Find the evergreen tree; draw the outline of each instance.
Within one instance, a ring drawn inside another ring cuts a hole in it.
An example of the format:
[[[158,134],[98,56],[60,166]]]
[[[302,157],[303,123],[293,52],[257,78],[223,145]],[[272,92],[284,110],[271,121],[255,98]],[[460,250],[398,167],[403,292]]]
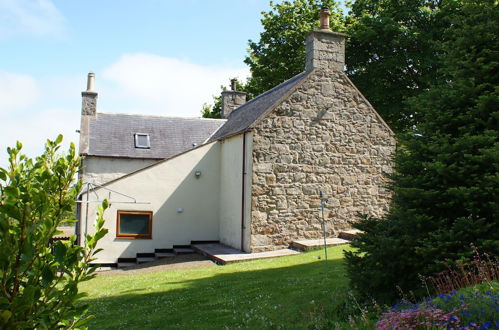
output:
[[[384,220],[367,219],[355,226],[366,232],[352,245],[359,250],[346,254],[348,271],[353,287],[360,292],[370,293],[383,302],[397,298],[396,285],[406,292],[420,288],[418,274],[427,276],[444,269],[443,261],[451,264],[459,260],[470,259],[472,254],[470,244],[474,244],[481,252],[499,256],[499,40],[499,13],[497,2],[493,0],[462,0],[460,4],[448,2],[454,14],[449,17],[452,24],[445,32],[441,68],[438,72],[441,77],[434,86],[421,95],[410,100],[409,105],[421,115],[421,121],[412,132],[403,138],[396,159],[396,170],[392,181],[394,194],[391,212]]]

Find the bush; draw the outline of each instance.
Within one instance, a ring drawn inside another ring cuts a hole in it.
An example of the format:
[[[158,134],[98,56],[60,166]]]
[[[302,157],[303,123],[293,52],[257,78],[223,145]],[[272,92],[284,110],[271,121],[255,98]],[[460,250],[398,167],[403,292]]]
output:
[[[75,222],[73,211],[77,195],[81,187],[81,183],[73,184],[75,176],[78,172],[80,163],[73,144],[64,157],[57,154],[62,139],[61,135],[54,141],[47,141],[44,153],[35,159],[31,159],[21,153],[22,145],[18,142],[15,148],[7,148],[9,155],[9,165],[8,169],[0,168],[0,327],[10,329],[57,328],[61,327],[74,328],[82,325],[88,318],[83,318],[87,306],[76,305],[76,301],[83,295],[78,293],[78,283],[91,278],[95,268],[89,264],[96,252],[96,243],[108,232],[103,227],[102,213],[107,206],[107,201],[100,208],[96,223],[96,234],[85,237],[85,247],[75,245],[76,235],[72,236],[70,240],[52,242],[52,237],[58,233],[57,226],[64,222]]]

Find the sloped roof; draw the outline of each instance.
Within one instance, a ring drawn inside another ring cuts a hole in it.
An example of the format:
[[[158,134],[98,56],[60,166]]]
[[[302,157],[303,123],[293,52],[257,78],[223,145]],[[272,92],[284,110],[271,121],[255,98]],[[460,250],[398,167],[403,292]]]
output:
[[[308,72],[303,72],[299,74],[242,105],[230,113],[225,124],[210,138],[210,141],[220,140],[246,131],[262,116],[296,86],[308,76]]]
[[[206,141],[227,120],[192,118],[180,118],[136,115],[97,113],[95,117],[91,117],[89,123],[89,146],[87,156],[138,158],[153,159],[164,159],[188,150]],[[150,149],[135,148],[134,133],[144,133],[149,135],[150,143]]]

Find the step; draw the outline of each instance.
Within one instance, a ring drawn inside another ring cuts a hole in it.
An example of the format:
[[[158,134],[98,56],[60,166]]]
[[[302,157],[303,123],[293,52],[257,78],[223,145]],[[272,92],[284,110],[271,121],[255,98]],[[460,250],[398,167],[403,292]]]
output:
[[[155,261],[157,259],[154,257],[137,257],[137,264],[141,264],[143,263]]]
[[[184,254],[192,254],[196,252],[191,248],[189,247],[177,247],[173,249],[175,254],[177,255]]]
[[[125,268],[135,266],[138,264],[136,262],[132,263],[133,262],[118,262],[117,264],[117,268]]]
[[[199,253],[208,257],[217,263],[222,265],[244,261],[279,257],[299,254],[300,252],[290,249],[286,249],[253,253],[248,253],[217,243],[205,244],[194,244],[193,247]]]
[[[155,257],[159,259],[160,258],[174,257],[175,255],[175,253],[171,252],[155,252]]]
[[[308,240],[301,240],[293,241],[291,245],[294,248],[298,250],[305,251],[322,248],[324,245],[324,240],[322,239],[310,239]],[[326,241],[326,246],[332,246],[349,244],[351,242],[349,241],[344,239],[338,238],[327,238]]]
[[[352,230],[348,230],[340,231],[339,235],[339,239],[340,238],[348,240],[352,240],[356,238],[358,234],[362,233],[362,231],[357,229],[350,229]]]

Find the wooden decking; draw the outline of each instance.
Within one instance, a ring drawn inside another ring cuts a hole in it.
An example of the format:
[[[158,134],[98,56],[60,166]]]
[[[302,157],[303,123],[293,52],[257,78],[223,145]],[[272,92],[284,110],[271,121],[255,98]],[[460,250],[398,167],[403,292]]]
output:
[[[279,250],[255,253],[247,253],[221,244],[215,243],[210,243],[208,244],[195,244],[191,245],[193,249],[202,254],[214,260],[218,263],[223,265],[231,263],[243,261],[278,257],[299,254],[300,252],[294,250],[288,249],[283,249]]]

